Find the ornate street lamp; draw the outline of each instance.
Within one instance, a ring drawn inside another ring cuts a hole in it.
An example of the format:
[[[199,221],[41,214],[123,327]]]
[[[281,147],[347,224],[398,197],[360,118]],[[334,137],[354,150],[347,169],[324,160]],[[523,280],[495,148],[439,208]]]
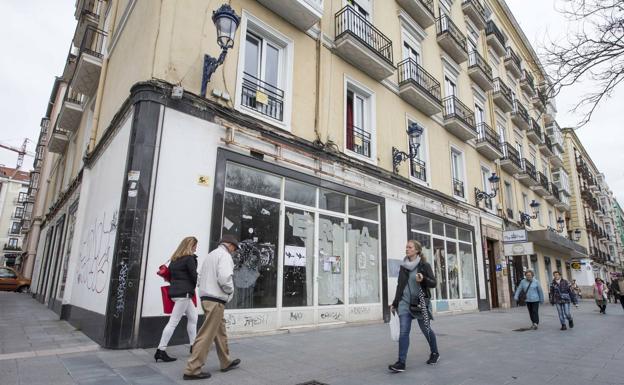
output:
[[[582,231],[581,230],[577,228],[572,232],[572,236],[574,241],[577,242],[580,240],[582,233]]]
[[[564,227],[565,221],[562,217],[559,217],[557,221],[557,231],[558,233],[562,233],[564,231]]]
[[[234,43],[234,37],[239,24],[240,24],[240,19],[233,9],[227,4],[223,4],[220,8],[213,12],[212,20],[217,30],[217,42],[222,50],[218,58],[205,54],[204,60],[201,90],[201,96],[205,97],[206,93],[206,89],[212,75],[219,65],[223,63],[229,49],[233,47]]]
[[[408,159],[413,160],[417,158],[418,156],[419,143],[410,143],[410,154],[399,150],[395,147],[392,148],[393,171],[398,174],[398,168],[400,163]],[[407,133],[409,137],[417,137],[421,136],[423,132],[423,128],[416,123],[412,122],[408,126]]]
[[[533,212],[533,215],[530,215],[521,211],[520,212],[520,222],[526,226],[530,226],[530,219],[536,219],[539,213],[539,209],[540,203],[535,201],[536,200],[532,200],[532,201],[529,206],[530,206]]]
[[[490,188],[492,192],[488,194],[486,191],[482,191],[475,187],[475,197],[476,203],[484,199],[491,199],[495,197],[498,191],[500,178],[495,174],[497,173],[492,173],[488,180],[490,184]]]

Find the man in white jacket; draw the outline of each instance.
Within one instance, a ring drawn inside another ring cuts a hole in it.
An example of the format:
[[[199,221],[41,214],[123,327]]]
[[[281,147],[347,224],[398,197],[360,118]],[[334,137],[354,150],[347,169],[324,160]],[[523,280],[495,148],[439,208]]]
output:
[[[221,371],[226,372],[237,367],[240,363],[240,359],[230,360],[224,316],[224,306],[231,298],[234,292],[233,275],[233,266],[232,253],[238,249],[238,241],[231,235],[224,235],[216,249],[209,253],[202,265],[199,275],[198,283],[201,302],[205,317],[204,321],[191,348],[191,354],[184,372],[184,380],[206,379],[212,375],[207,372],[202,372],[201,368],[204,364],[213,341],[215,342],[218,357],[220,361]]]

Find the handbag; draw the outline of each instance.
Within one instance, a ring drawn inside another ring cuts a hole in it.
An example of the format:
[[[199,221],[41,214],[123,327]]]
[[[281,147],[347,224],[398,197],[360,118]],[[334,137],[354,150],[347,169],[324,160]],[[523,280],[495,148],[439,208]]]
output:
[[[408,285],[408,290],[410,294],[410,300],[409,309],[410,313],[415,314],[423,313],[422,312],[423,310],[421,306],[420,299],[421,298],[416,298],[417,302],[412,302],[414,299],[411,293],[411,289],[409,285],[409,281],[408,280],[407,287]]]
[[[171,277],[171,273],[168,266],[165,264],[161,264],[163,265],[160,265],[157,272],[156,273],[157,275],[162,277],[166,282],[170,282]]]
[[[533,280],[531,280],[526,290],[521,290],[521,291],[518,296],[518,301],[517,301],[520,306],[522,306],[526,304],[526,299],[528,291],[530,288],[533,282]]]
[[[391,314],[390,322],[389,322],[391,338],[392,341],[397,341],[399,340],[400,332],[400,322],[399,317],[396,311],[392,311]]]
[[[170,286],[168,285],[164,285],[166,286],[161,286],[161,292],[163,307],[163,313],[166,314],[170,314],[172,313],[175,302],[170,298],[169,293]],[[197,307],[197,300],[195,292],[191,298],[191,299],[195,307]]]

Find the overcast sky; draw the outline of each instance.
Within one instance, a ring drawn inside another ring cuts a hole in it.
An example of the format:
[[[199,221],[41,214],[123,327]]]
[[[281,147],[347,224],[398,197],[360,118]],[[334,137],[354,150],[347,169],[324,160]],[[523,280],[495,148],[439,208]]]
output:
[[[45,113],[54,77],[62,72],[76,22],[73,15],[75,2],[71,0],[0,0],[0,83],[3,87],[0,97],[0,142],[16,146],[20,145],[24,137],[37,141],[40,119]],[[624,199],[624,159],[621,111],[624,106],[624,85],[596,111],[591,123],[576,131],[598,168],[606,174],[608,183],[616,195]],[[555,5],[559,0],[507,0],[508,4],[529,40],[539,53],[548,39],[559,39],[566,34],[566,21],[555,9]],[[558,115],[557,119],[561,127],[571,126],[580,120],[580,116],[569,111],[589,85],[584,85],[566,89],[557,99]],[[0,164],[14,167],[17,154],[0,148]],[[26,157],[25,168],[32,167],[32,158]],[[28,148],[34,152],[34,142]]]

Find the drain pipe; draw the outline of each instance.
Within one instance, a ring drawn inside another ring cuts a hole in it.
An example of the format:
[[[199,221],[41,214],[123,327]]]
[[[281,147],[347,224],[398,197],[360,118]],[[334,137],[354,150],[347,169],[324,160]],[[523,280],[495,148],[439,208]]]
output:
[[[98,127],[102,103],[103,91],[106,79],[109,58],[108,55],[103,59],[101,75],[99,79],[95,102],[95,106],[91,131],[86,154],[88,156],[95,148],[98,130]],[[111,37],[117,17],[118,3],[119,5],[120,0],[114,0],[113,3],[112,17],[113,17],[107,32],[107,36]]]
[[[314,128],[316,139],[319,143],[323,143],[322,138],[320,132],[320,102],[321,104],[320,94],[321,78],[320,80],[321,72],[321,64],[322,39],[323,33],[322,26],[322,22],[320,19],[318,23],[319,30],[319,34],[317,38],[316,45],[317,56],[316,67],[316,92],[315,115],[315,119]]]

